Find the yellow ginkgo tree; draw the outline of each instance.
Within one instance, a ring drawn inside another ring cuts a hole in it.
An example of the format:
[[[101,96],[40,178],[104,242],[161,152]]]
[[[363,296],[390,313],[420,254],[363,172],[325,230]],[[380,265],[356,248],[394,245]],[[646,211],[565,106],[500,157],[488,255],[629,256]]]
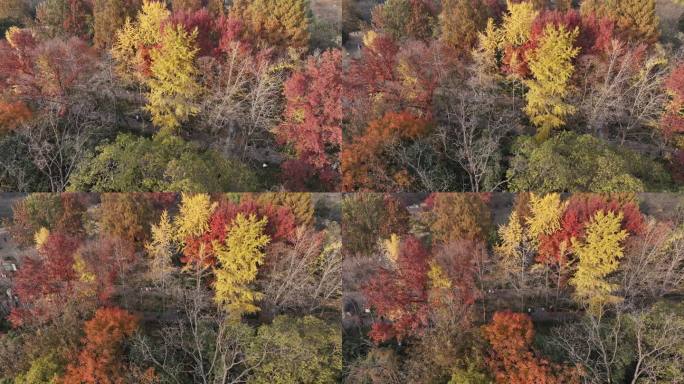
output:
[[[182,26],[168,22],[171,14],[163,2],[145,1],[135,21],[127,20],[123,27],[118,31],[111,52],[117,64],[117,71],[122,78],[145,85],[148,89],[146,110],[151,114],[153,124],[164,132],[173,133],[192,116],[200,112],[196,102],[201,89],[198,80],[198,71],[195,60],[199,51],[196,45],[197,29],[189,32]]]
[[[197,80],[198,72],[195,63],[195,59],[199,50],[196,46],[197,30],[189,34],[181,25],[164,28],[159,48],[151,51],[152,62],[150,67],[151,75],[147,82],[149,88],[147,109],[150,113],[154,124],[165,132],[174,133],[183,123],[200,111],[196,101],[201,89]]]
[[[115,60],[118,74],[122,79],[144,81],[146,77],[145,71],[142,69],[147,68],[148,52],[160,43],[162,24],[166,23],[171,14],[163,3],[154,1],[145,1],[135,20],[127,19],[123,27],[117,31],[111,51],[112,56]]]
[[[607,304],[618,303],[621,299],[613,294],[617,286],[607,281],[607,277],[618,269],[619,261],[624,256],[623,243],[628,238],[628,232],[622,229],[623,213],[605,212],[601,210],[594,215],[585,230],[585,239],[581,241],[573,240],[573,249],[579,261],[576,273],[569,283],[575,288],[574,296],[577,301],[586,305],[591,314],[600,315]]]
[[[258,312],[259,308],[255,303],[262,298],[263,294],[255,290],[250,286],[256,279],[259,265],[263,263],[265,255],[263,248],[270,242],[270,238],[264,232],[267,222],[266,218],[257,219],[255,215],[246,216],[240,213],[236,217],[228,231],[225,241],[221,242],[215,242],[213,246],[219,263],[214,272],[215,280],[214,286],[216,303],[228,313],[231,318],[239,319],[243,315]]]
[[[192,236],[198,236],[205,232],[209,227],[209,219],[217,204],[213,202],[208,194],[191,194],[183,193],[181,197],[181,201],[179,213],[175,218],[174,223],[176,238],[182,241],[187,237]]]
[[[548,25],[544,31],[538,47],[532,51],[528,58],[528,65],[534,79],[524,81],[528,88],[525,111],[531,121],[537,128],[536,140],[543,141],[550,137],[552,130],[564,126],[566,118],[574,113],[576,108],[566,101],[569,94],[569,82],[575,70],[573,60],[579,53],[579,49],[573,45],[579,34],[578,28],[569,31],[563,26]]]

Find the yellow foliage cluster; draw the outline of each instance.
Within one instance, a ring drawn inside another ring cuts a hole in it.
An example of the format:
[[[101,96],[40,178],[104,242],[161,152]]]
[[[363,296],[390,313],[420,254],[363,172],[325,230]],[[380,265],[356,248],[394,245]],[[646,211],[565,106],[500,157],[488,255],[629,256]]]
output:
[[[161,37],[160,48],[151,51],[152,64],[150,68],[151,76],[147,82],[149,89],[147,110],[151,113],[153,124],[172,134],[181,124],[199,112],[199,108],[196,104],[196,99],[200,93],[201,89],[196,79],[198,72],[194,62],[199,49],[194,46],[197,35],[196,29],[189,35],[182,26],[179,25],[173,28],[167,27]]]
[[[191,194],[183,193],[179,213],[174,222],[176,238],[182,241],[187,237],[192,236],[198,236],[205,232],[209,227],[209,219],[217,204],[211,202],[209,194]]]
[[[145,76],[140,69],[145,67],[145,63],[147,51],[160,43],[161,39],[160,31],[162,24],[170,17],[170,12],[163,3],[154,1],[145,1],[135,21],[127,19],[123,26],[116,34],[116,38],[111,50],[112,56],[117,63],[117,72],[122,78],[130,80],[135,79],[141,81],[145,81]]]
[[[537,139],[542,141],[547,139],[553,129],[561,127],[565,124],[565,118],[575,112],[575,107],[565,101],[568,94],[569,81],[574,72],[574,66],[572,61],[579,53],[579,48],[574,47],[574,42],[580,33],[577,28],[571,31],[567,31],[564,26],[556,27],[550,24],[545,29],[539,45],[528,57],[528,65],[534,79],[525,82],[529,89],[526,95],[527,104],[525,111],[534,125],[538,127]]]
[[[161,278],[171,271],[172,267],[172,256],[176,248],[175,241],[175,233],[174,226],[168,214],[168,211],[164,210],[160,218],[159,223],[151,225],[151,241],[145,244],[148,255],[152,258],[151,267],[151,272],[155,278]]]
[[[514,3],[508,0],[508,13],[504,15],[501,32],[500,42],[506,45],[519,46],[524,44],[529,40],[533,23],[539,13],[531,2],[524,1],[519,3]]]
[[[527,219],[527,223],[530,236],[534,239],[538,239],[540,235],[549,235],[556,231],[560,228],[560,220],[565,208],[565,204],[561,202],[560,194],[556,193],[551,193],[542,196],[535,194],[531,194],[529,203],[530,209],[530,215]]]
[[[37,249],[40,249],[47,240],[50,234],[50,232],[47,228],[43,227],[41,227],[34,235],[34,239],[35,245]]]
[[[383,242],[383,246],[386,255],[389,260],[393,263],[397,262],[400,250],[401,241],[400,236],[394,233],[390,235],[389,239],[385,239]]]
[[[527,239],[527,233],[523,227],[522,222],[517,212],[513,211],[510,216],[507,224],[501,225],[498,230],[500,242],[495,248],[496,252],[507,260],[514,260],[518,258],[520,245]]]
[[[87,283],[94,282],[96,278],[95,274],[87,270],[87,264],[80,253],[81,252],[77,252],[74,256],[74,263],[72,268],[78,277],[79,281]]]
[[[429,263],[428,277],[431,283],[433,288],[440,289],[451,289],[452,285],[451,281],[444,271],[442,267],[438,263],[433,260],[432,259]]]
[[[619,298],[611,294],[616,289],[615,285],[606,281],[606,277],[617,270],[619,263],[619,259],[624,256],[622,244],[629,234],[621,228],[623,217],[622,213],[598,211],[592,218],[586,228],[586,236],[584,241],[573,241],[573,249],[579,260],[578,268],[574,276],[570,281],[571,285],[575,287],[575,300],[586,304],[590,312],[597,315],[601,314],[606,304],[619,302]]]
[[[161,28],[170,16],[170,12],[162,2],[146,1],[134,22],[127,19],[123,27],[117,32],[115,41],[111,50],[112,56],[117,61],[117,71],[122,78],[130,81],[134,80],[144,84],[149,88],[146,110],[150,112],[154,124],[167,132],[173,132],[192,116],[198,113],[199,109],[195,103],[201,89],[197,80],[198,72],[195,61],[199,49],[195,45],[197,30],[189,33],[180,25]]]
[[[303,225],[308,226],[314,223],[314,206],[311,193],[303,192],[294,193],[274,192],[264,192],[257,195],[256,200],[261,203],[270,204],[288,207],[294,215],[298,226]]]
[[[231,318],[240,318],[243,314],[256,313],[259,309],[256,305],[256,301],[260,300],[263,294],[251,289],[249,285],[257,278],[258,266],[262,264],[265,254],[262,248],[270,242],[270,238],[263,233],[267,223],[267,218],[257,219],[254,214],[247,217],[242,214],[238,214],[230,228],[225,242],[215,242],[214,246],[220,266],[215,269],[215,301],[226,310]]]

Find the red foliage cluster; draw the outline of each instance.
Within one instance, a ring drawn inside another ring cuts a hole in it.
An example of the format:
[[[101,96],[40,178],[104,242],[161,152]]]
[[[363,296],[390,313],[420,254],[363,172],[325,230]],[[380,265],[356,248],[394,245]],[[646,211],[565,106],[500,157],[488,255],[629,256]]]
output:
[[[296,159],[287,161],[283,166],[288,187],[297,190],[302,190],[306,174],[317,174],[319,179],[326,185],[334,185],[340,177],[335,169],[337,154],[342,143],[342,104],[340,99],[342,94],[342,53],[338,50],[329,50],[316,57],[310,57],[302,70],[294,72],[284,85],[284,94],[286,98],[285,121],[277,128],[277,136],[280,143],[291,145],[296,153]],[[308,168],[312,170],[302,175],[302,170]],[[298,162],[298,166],[287,164],[291,162]]]
[[[538,262],[554,264],[564,264],[566,255],[560,252],[563,245],[568,249],[571,245],[571,238],[582,239],[584,235],[584,229],[591,219],[599,210],[623,214],[622,228],[632,234],[637,235],[643,230],[644,224],[643,218],[636,203],[628,200],[624,201],[617,197],[609,197],[593,194],[575,194],[569,201],[561,220],[560,229],[554,233],[540,238]]]
[[[558,365],[536,356],[532,350],[532,345],[534,334],[533,324],[528,315],[507,311],[495,313],[491,323],[483,327],[483,333],[485,338],[492,346],[490,357],[487,361],[497,383],[516,384],[560,384],[579,383],[579,375],[577,369]]]
[[[684,111],[684,63],[680,63],[671,73],[665,82],[665,87],[672,99],[667,111],[663,116],[661,122],[661,129],[666,137],[670,138],[674,135],[679,134],[684,134],[684,117],[681,112]]]
[[[198,56],[212,56],[217,54],[218,41],[222,38],[219,28],[222,25],[216,22],[205,7],[194,12],[182,10],[174,12],[171,16],[169,20],[170,25],[174,26],[181,25],[188,33],[192,33],[197,29],[197,35],[195,43],[199,51]]]
[[[17,327],[27,322],[40,321],[50,316],[53,309],[58,308],[68,299],[72,292],[73,284],[76,277],[73,269],[74,253],[80,245],[80,240],[76,238],[60,233],[51,233],[39,250],[39,258],[26,257],[14,280],[14,290],[20,301],[20,306],[13,309],[9,317],[10,321]]]
[[[77,361],[69,365],[62,382],[66,384],[81,384],[85,383],[100,384],[122,384],[127,382],[126,377],[127,368],[122,361],[124,342],[138,329],[138,320],[135,316],[120,308],[100,308],[95,313],[94,317],[84,324],[85,336],[83,340],[84,346],[79,355]]]
[[[476,285],[476,264],[481,263],[488,257],[486,243],[480,240],[464,239],[459,239],[445,244],[436,255],[434,261],[441,269],[450,282],[451,288],[439,290],[432,296],[433,308],[444,304],[453,311],[457,311],[460,319],[466,319],[467,312],[475,302],[480,293]]]
[[[117,238],[102,238],[84,248],[80,253],[86,265],[86,271],[94,276],[95,293],[100,301],[107,302],[115,292],[115,285],[120,277],[133,266],[136,260],[135,246],[133,243]]]
[[[255,47],[246,35],[246,30],[243,22],[231,15],[223,15],[219,17],[214,17],[205,7],[194,11],[186,10],[175,11],[171,16],[167,23],[173,26],[181,25],[188,33],[192,33],[197,29],[197,37],[195,43],[199,49],[198,56],[203,57],[209,56],[217,58],[237,48],[241,53],[256,53],[252,51]],[[162,25],[163,29],[167,25]]]
[[[434,92],[442,80],[442,76],[454,68],[458,68],[458,55],[453,49],[439,41],[408,41],[400,46],[387,35],[375,35],[363,50],[360,58],[353,61],[350,65],[346,76],[344,101],[350,105],[347,111],[348,118],[354,120],[362,116],[366,119],[380,116],[390,111],[394,112],[404,110],[410,111],[416,115],[430,119],[432,114]]]
[[[266,234],[271,238],[272,242],[290,240],[296,228],[296,219],[291,210],[287,207],[269,204],[262,204],[252,199],[246,199],[238,203],[223,200],[210,217],[208,231],[199,236],[185,239],[184,255],[182,259],[183,263],[193,263],[202,262],[205,266],[212,265],[216,262],[213,249],[213,241],[220,242],[224,240],[232,223],[238,214],[248,215],[256,215],[258,219],[267,218]],[[200,254],[201,250],[205,254]]]
[[[428,300],[429,287],[428,270],[429,253],[419,240],[412,236],[406,238],[402,243],[395,269],[380,269],[374,277],[364,288],[364,294],[377,312],[381,316],[381,320],[373,324],[369,336],[376,342],[386,341],[396,337],[400,340],[412,334],[418,333],[428,324],[430,311]]]
[[[543,37],[544,29],[550,25],[552,25],[557,28],[563,26],[566,31],[572,31],[578,29],[579,35],[575,42],[575,46],[581,49],[580,53],[584,55],[589,54],[598,54],[603,52],[610,46],[611,42],[614,38],[614,23],[611,19],[605,18],[599,18],[592,14],[581,16],[579,12],[575,9],[564,12],[546,10],[540,13],[534,22],[531,29],[530,46],[535,49],[538,46],[539,40]]]
[[[539,13],[531,28],[529,41],[522,46],[516,47],[510,46],[505,48],[504,62],[506,71],[525,77],[530,74],[527,65],[528,55],[538,47],[547,27],[551,25],[556,28],[563,27],[567,31],[579,30],[579,35],[575,41],[575,47],[580,48],[580,55],[596,55],[606,52],[610,47],[615,36],[615,23],[609,18],[599,18],[593,14],[581,16],[577,10],[572,9],[565,12],[546,10]]]
[[[345,147],[341,154],[341,158],[343,174],[342,183],[344,190],[370,189],[377,190],[385,190],[392,187],[391,183],[396,183],[402,185],[409,185],[408,175],[403,170],[397,171],[390,169],[391,165],[383,157],[383,150],[404,140],[414,140],[428,132],[430,125],[426,119],[419,118],[408,112],[395,113],[389,112],[381,119],[373,121],[369,124],[365,135],[355,138],[353,143]]]
[[[8,32],[7,40],[0,40],[0,94],[12,89],[12,94],[25,101],[52,102],[58,102],[66,97],[69,91],[88,75],[95,68],[96,58],[93,50],[81,39],[74,37],[67,40],[55,39],[38,42],[30,30],[23,29]]]

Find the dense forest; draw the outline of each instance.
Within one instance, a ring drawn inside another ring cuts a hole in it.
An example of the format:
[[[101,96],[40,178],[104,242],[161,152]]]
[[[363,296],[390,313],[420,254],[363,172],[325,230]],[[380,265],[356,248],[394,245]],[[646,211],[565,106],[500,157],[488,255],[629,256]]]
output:
[[[172,0],[167,2],[131,0],[0,0],[0,191],[158,192],[163,191],[448,191],[629,192],[679,190],[684,182],[684,58],[682,54],[684,4],[675,0],[505,0]]]
[[[344,138],[341,154],[343,190],[394,191],[497,191],[581,192],[658,191],[674,189],[683,182],[682,93],[682,5],[671,1],[639,0],[507,0],[387,0],[383,2],[347,0],[341,30],[351,57],[345,65]]]
[[[343,344],[346,383],[553,384],[683,383],[684,377],[684,197],[665,194],[628,195],[558,194],[473,194],[387,195],[366,193],[350,195],[342,202],[343,276]]]
[[[684,384],[684,0],[0,0],[0,384]]]
[[[136,194],[64,194],[34,194],[23,197],[2,196],[0,204],[5,221],[2,231],[0,296],[0,382],[11,384],[45,384],[242,383],[331,383],[339,380],[342,369],[342,342],[339,324],[341,255],[338,196],[301,194],[216,195]]]
[[[259,191],[285,188],[297,190],[335,190],[340,166],[334,159],[340,136],[339,116],[341,109],[339,95],[327,86],[340,77],[341,50],[329,50],[339,44],[339,3],[322,3],[313,9],[306,0],[261,0],[209,1],[181,0],[172,2],[97,0],[1,0],[0,11],[0,191],[158,192],[163,191]]]

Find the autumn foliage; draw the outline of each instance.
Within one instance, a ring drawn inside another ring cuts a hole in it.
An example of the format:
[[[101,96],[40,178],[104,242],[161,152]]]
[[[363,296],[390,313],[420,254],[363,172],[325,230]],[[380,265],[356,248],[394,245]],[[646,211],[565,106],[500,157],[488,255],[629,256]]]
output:
[[[288,207],[267,203],[260,203],[254,199],[246,198],[240,202],[224,201],[219,204],[209,217],[207,230],[196,236],[190,236],[184,239],[185,244],[183,262],[188,263],[195,263],[201,260],[208,265],[213,265],[215,260],[214,243],[224,241],[238,214],[247,217],[254,215],[257,219],[266,219],[265,234],[276,241],[290,239],[296,226],[295,216]]]
[[[310,57],[303,70],[294,72],[284,84],[284,93],[286,100],[285,120],[278,128],[278,138],[281,142],[293,146],[296,158],[283,163],[283,167],[286,171],[285,176],[295,189],[302,189],[307,178],[315,175],[326,185],[336,185],[339,178],[337,155],[342,143],[342,132],[341,128],[342,112],[341,94],[342,90],[342,53],[338,50],[322,52],[319,58]],[[311,169],[305,174],[300,173],[303,168]],[[296,162],[301,164],[290,164]]]
[[[78,356],[77,361],[67,367],[67,372],[63,379],[64,383],[80,384],[85,383],[121,384],[126,383],[126,365],[119,359],[127,341],[137,329],[138,321],[136,317],[123,309],[113,307],[98,309],[92,319],[86,322],[84,326],[85,336],[83,340],[83,347]]]
[[[392,151],[392,147],[398,145],[403,142],[415,139],[429,130],[430,126],[426,120],[416,117],[408,112],[395,113],[390,112],[378,120],[370,122],[364,135],[355,139],[355,142],[345,147],[341,154],[341,159],[343,172],[342,183],[345,190],[354,190],[358,189],[383,191],[395,185],[408,186],[411,182],[411,176],[403,169],[393,169],[390,156],[386,153]]]
[[[79,239],[59,233],[51,233],[38,250],[38,258],[27,258],[26,267],[21,269],[16,278],[16,294],[27,305],[15,308],[10,316],[11,321],[16,325],[20,325],[26,322],[39,322],[51,317],[59,310],[59,306],[64,304],[72,294],[76,275],[73,269],[74,260],[73,255],[81,243]]]
[[[532,348],[534,333],[533,325],[529,317],[524,314],[509,312],[495,312],[491,323],[483,327],[483,333],[492,348],[488,364],[492,370],[497,383],[525,384],[536,383],[580,383],[579,373],[576,369],[555,364],[544,358],[537,357]]]
[[[429,269],[429,253],[419,240],[413,237],[407,237],[401,246],[395,269],[385,269],[378,271],[376,276],[363,290],[381,317],[380,321],[374,322],[370,337],[374,340],[380,342],[395,338],[400,340],[410,335],[418,334],[429,324],[429,305],[428,301],[429,281],[427,274]]]

